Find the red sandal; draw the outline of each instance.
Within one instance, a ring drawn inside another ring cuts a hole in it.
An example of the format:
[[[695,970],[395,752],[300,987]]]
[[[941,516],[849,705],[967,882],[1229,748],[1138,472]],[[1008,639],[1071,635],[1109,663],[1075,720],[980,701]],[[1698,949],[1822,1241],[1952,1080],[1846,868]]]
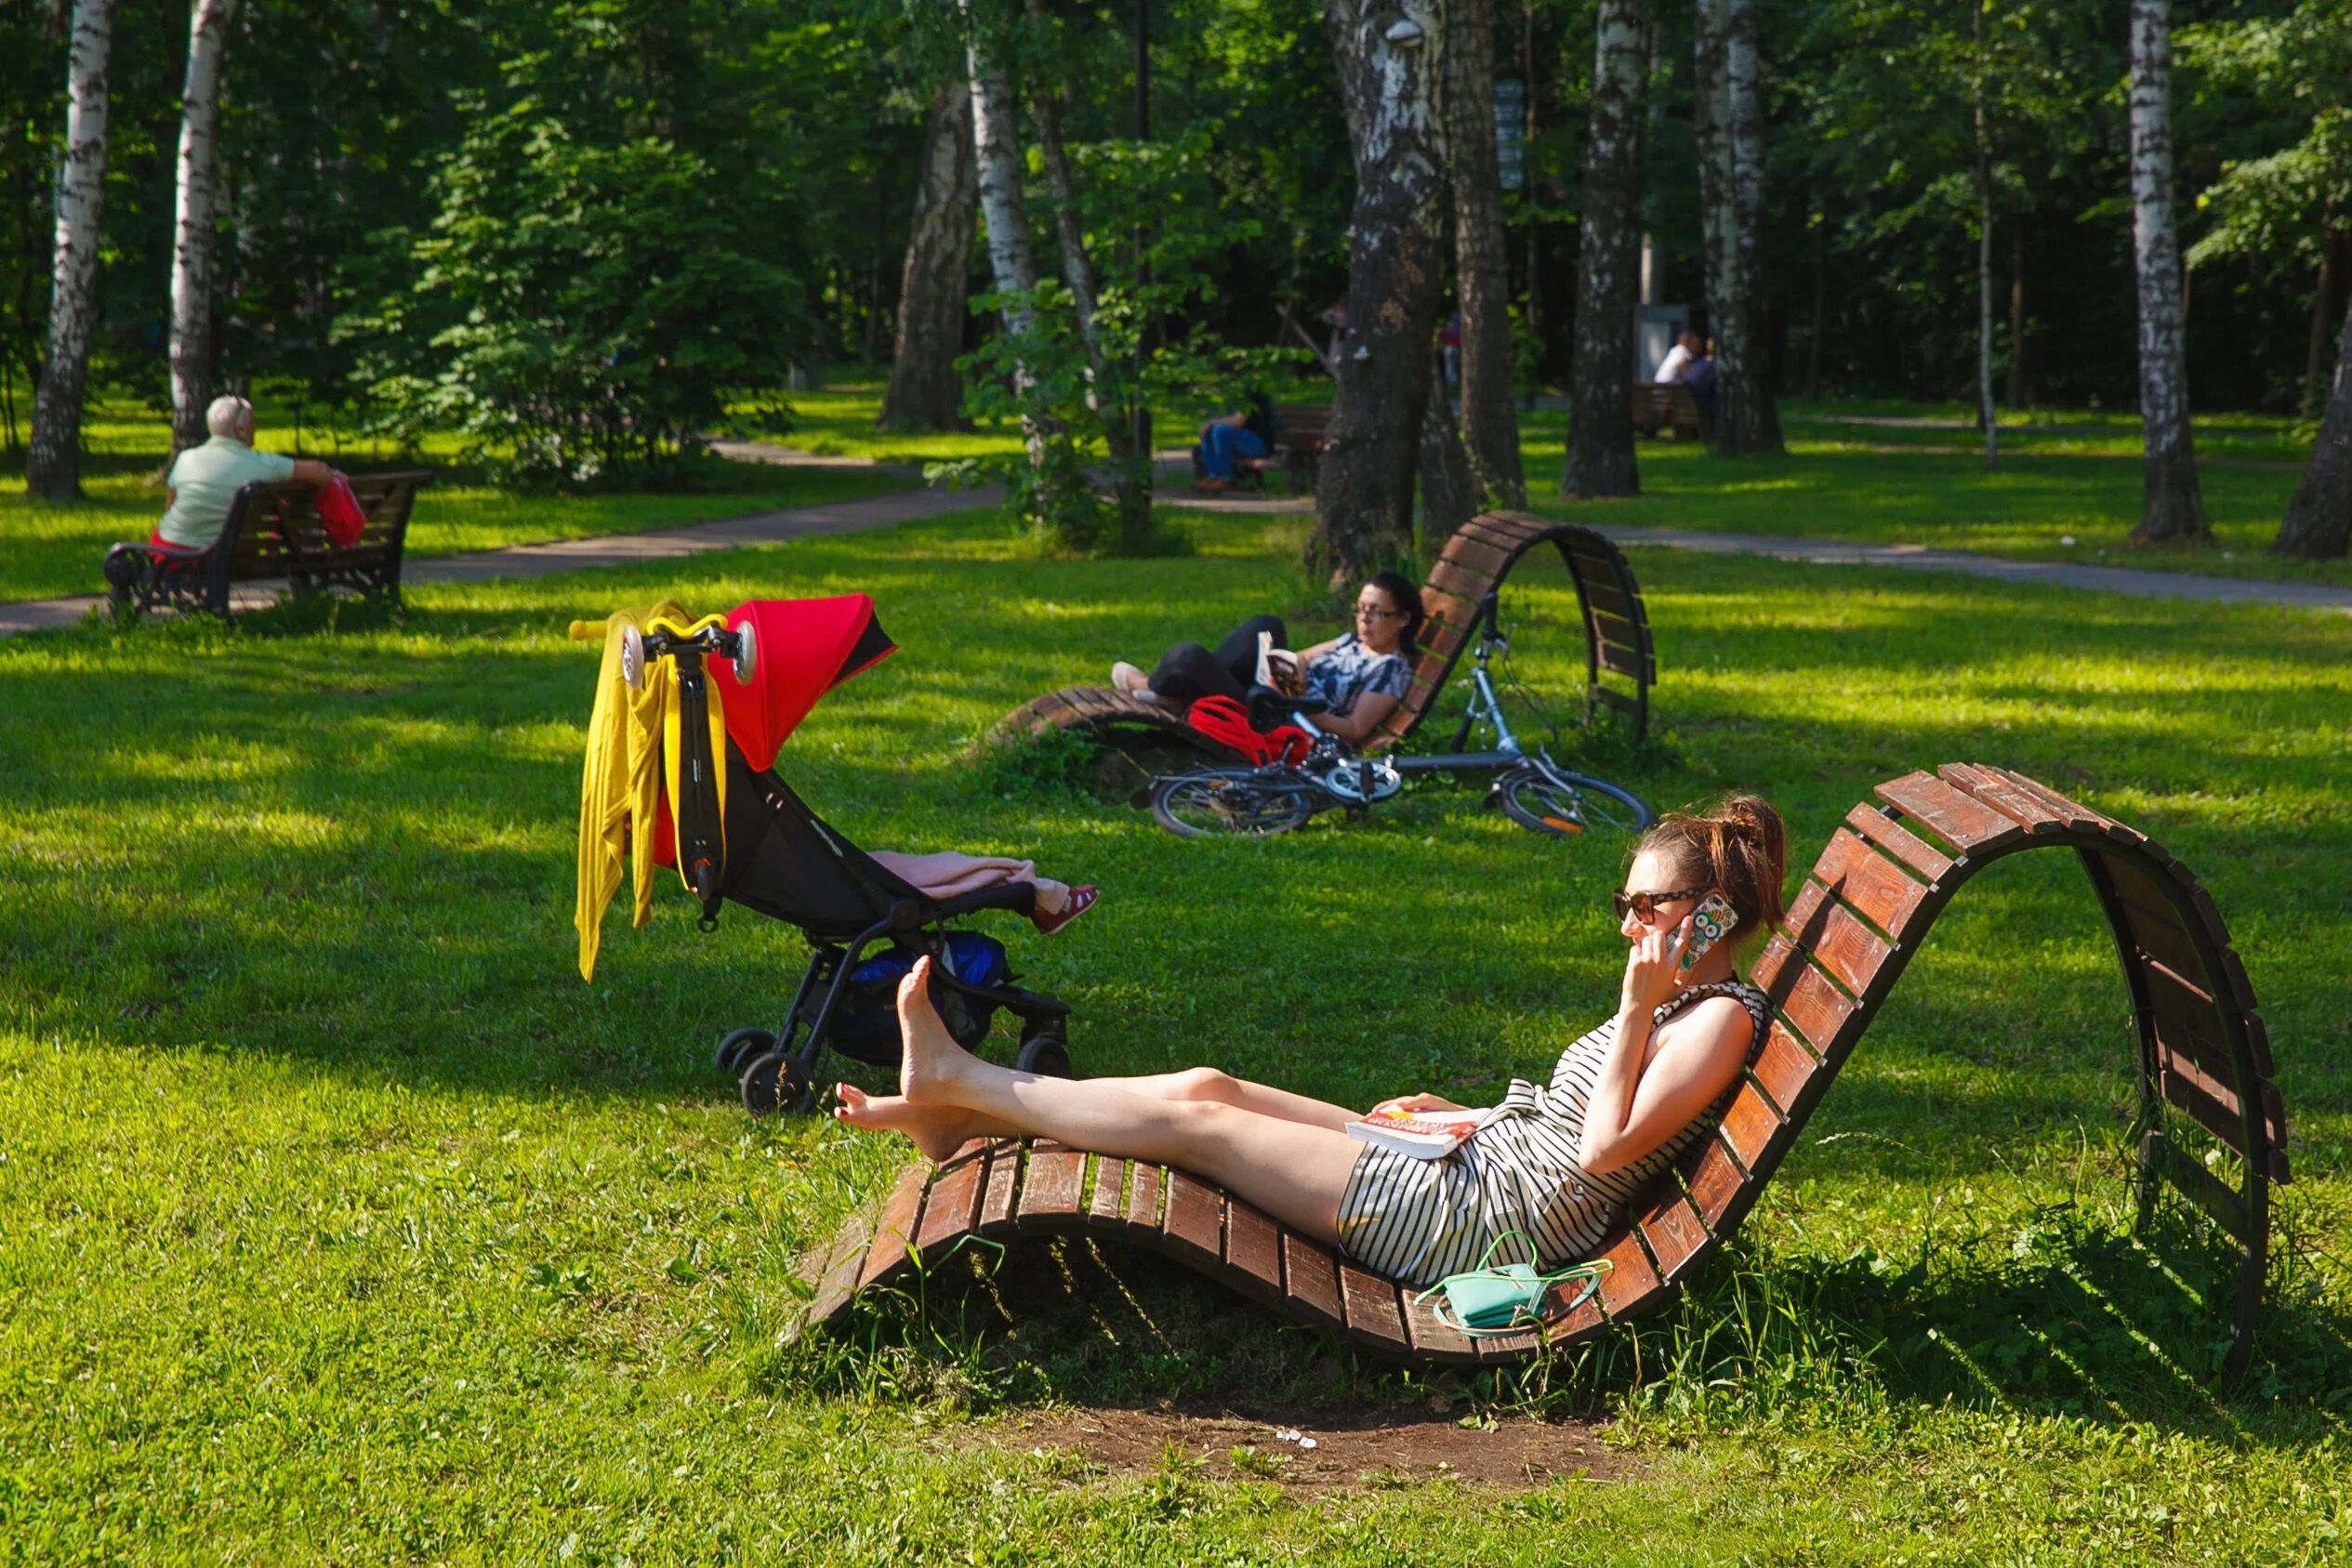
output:
[[[1034,913],[1030,917],[1037,930],[1044,935],[1052,935],[1092,906],[1099,899],[1099,887],[1093,883],[1070,887],[1067,900],[1061,911],[1050,914]]]

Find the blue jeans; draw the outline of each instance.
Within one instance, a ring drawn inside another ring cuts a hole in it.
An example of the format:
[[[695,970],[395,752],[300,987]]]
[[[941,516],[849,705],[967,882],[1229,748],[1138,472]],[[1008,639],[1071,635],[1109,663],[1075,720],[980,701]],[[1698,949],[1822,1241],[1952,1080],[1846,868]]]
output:
[[[1235,459],[1257,459],[1266,456],[1268,448],[1262,439],[1245,428],[1212,421],[1205,429],[1198,448],[1204,477],[1230,481],[1234,479]]]

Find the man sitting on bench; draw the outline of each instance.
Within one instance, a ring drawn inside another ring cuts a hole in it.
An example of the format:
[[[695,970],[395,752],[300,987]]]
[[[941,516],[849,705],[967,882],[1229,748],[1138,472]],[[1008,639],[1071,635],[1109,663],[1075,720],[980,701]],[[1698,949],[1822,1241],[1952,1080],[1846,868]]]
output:
[[[1194,456],[1199,475],[1193,487],[1202,491],[1222,491],[1231,488],[1240,471],[1254,472],[1265,466],[1275,436],[1274,414],[1270,402],[1261,393],[1249,405],[1212,418],[1202,427]]]
[[[236,493],[246,483],[294,481],[316,486],[329,482],[336,471],[324,462],[260,453],[251,446],[257,431],[256,412],[245,399],[231,394],[215,399],[206,411],[206,425],[212,439],[181,452],[174,460],[166,482],[166,510],[149,543],[201,552],[208,549],[218,540]]]

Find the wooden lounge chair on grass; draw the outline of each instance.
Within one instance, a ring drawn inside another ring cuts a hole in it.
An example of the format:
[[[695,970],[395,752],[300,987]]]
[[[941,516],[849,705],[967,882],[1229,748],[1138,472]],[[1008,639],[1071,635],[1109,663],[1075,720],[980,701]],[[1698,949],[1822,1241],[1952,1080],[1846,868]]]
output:
[[[1523,555],[1547,543],[1556,547],[1577,590],[1586,639],[1585,720],[1603,705],[1626,713],[1636,743],[1645,736],[1650,689],[1656,680],[1656,663],[1645,611],[1631,569],[1615,545],[1592,529],[1520,513],[1497,512],[1475,517],[1450,538],[1422,588],[1426,622],[1411,688],[1365,749],[1377,751],[1397,744],[1420,725],[1454,668],[1487,594],[1497,591]],[[1048,692],[1014,709],[990,729],[984,744],[1017,740],[1055,730],[1088,731],[1153,772],[1171,744],[1229,761],[1230,754],[1187,723],[1183,710],[1106,687],[1073,686]]]
[[[1666,1305],[1745,1217],[1950,897],[1987,863],[2029,850],[2065,850],[2078,858],[2115,941],[2136,1028],[2135,1213],[2143,1228],[2168,1190],[2215,1226],[2239,1254],[2230,1300],[2205,1303],[2227,1326],[2225,1383],[2246,1367],[2267,1259],[2269,1185],[2288,1180],[2285,1123],[2267,1040],[2246,974],[2212,901],[2187,869],[2142,835],[2018,774],[1993,767],[1954,764],[1890,780],[1848,813],[1755,962],[1752,978],[1770,995],[1777,1017],[1719,1125],[1659,1179],[1597,1254],[1614,1263],[1592,1299],[1526,1334],[1473,1340],[1444,1327],[1417,1298],[1192,1174],[1037,1141],[975,1140],[940,1166],[906,1169],[877,1218],[855,1218],[807,1261],[808,1324],[835,1324],[852,1312],[862,1292],[898,1282],[967,1236],[997,1241],[1072,1233],[1148,1246],[1376,1355],[1413,1364],[1489,1364],[1580,1342]]]

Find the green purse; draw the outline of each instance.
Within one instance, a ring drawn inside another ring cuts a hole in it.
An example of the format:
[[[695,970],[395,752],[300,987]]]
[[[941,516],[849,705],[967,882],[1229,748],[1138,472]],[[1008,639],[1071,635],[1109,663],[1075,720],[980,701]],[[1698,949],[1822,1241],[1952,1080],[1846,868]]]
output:
[[[1489,1259],[1502,1242],[1515,1235],[1534,1248],[1523,1232],[1513,1231],[1495,1237],[1473,1270],[1444,1277],[1420,1296],[1439,1322],[1469,1337],[1514,1333],[1542,1322],[1541,1302],[1553,1286],[1575,1279],[1587,1282],[1563,1311],[1571,1311],[1596,1292],[1601,1276],[1614,1268],[1608,1259],[1593,1259],[1546,1274],[1526,1261],[1489,1266]]]

